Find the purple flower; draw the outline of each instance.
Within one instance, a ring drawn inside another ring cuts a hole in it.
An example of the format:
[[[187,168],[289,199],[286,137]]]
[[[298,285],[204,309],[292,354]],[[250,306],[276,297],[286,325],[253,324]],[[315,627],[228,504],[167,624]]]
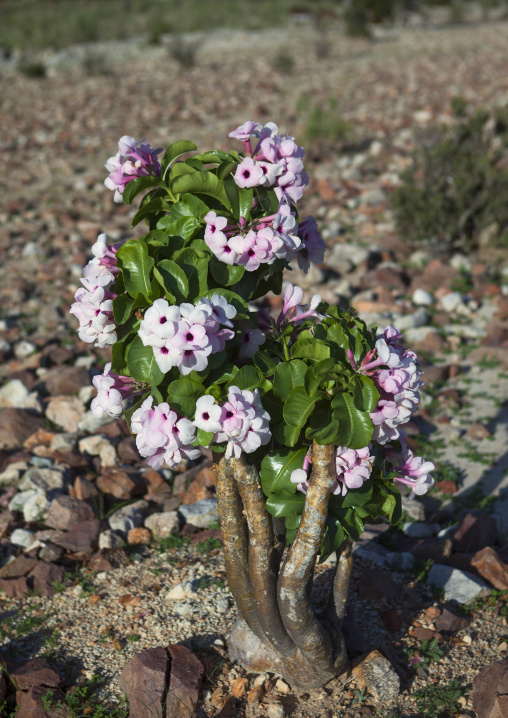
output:
[[[394,470],[398,473],[394,480],[411,487],[412,491],[408,499],[413,499],[415,495],[424,495],[433,486],[434,480],[430,473],[435,470],[435,466],[432,462],[426,461],[421,457],[415,457],[412,452],[403,444],[403,448],[401,462]]]
[[[105,166],[110,173],[104,183],[107,188],[115,191],[114,201],[119,203],[123,201],[123,191],[126,184],[139,177],[154,176],[161,176],[161,167],[157,155],[162,152],[162,148],[154,149],[144,140],[137,142],[131,136],[123,136],[118,142],[119,152],[114,156],[109,158]]]
[[[348,489],[353,489],[360,488],[366,480],[370,477],[374,461],[374,457],[370,455],[371,444],[361,449],[355,450],[345,447],[337,447],[335,463],[336,465],[336,483],[332,491],[336,495],[345,495]]]
[[[258,328],[252,329],[246,320],[241,320],[239,323],[241,331],[241,342],[238,354],[238,359],[244,359],[253,357],[258,350],[260,346],[266,342],[266,337],[262,330]]]
[[[236,316],[237,312],[234,306],[228,303],[227,299],[223,296],[219,294],[214,294],[209,299],[205,298],[201,300],[201,303],[211,306],[213,317],[221,324],[228,327],[233,328],[233,324],[231,320]]]
[[[399,401],[384,399],[380,399],[374,412],[369,414],[374,426],[373,437],[378,443],[383,445],[391,441],[399,438],[399,426],[409,421],[411,414],[411,406],[403,399]]]
[[[283,293],[284,301],[283,308],[277,320],[278,327],[282,327],[290,323],[298,324],[308,318],[312,317],[320,319],[322,317],[315,311],[321,300],[320,295],[314,295],[311,300],[310,304],[308,308],[300,304],[303,298],[303,291],[301,288],[288,283]]]
[[[131,395],[132,389],[133,379],[128,377],[117,375],[111,371],[111,363],[105,364],[105,369],[103,374],[95,376],[92,381],[98,392],[97,396],[92,400],[90,408],[94,416],[98,418],[102,417],[104,413],[114,417],[119,417],[123,411],[122,401]]]
[[[220,442],[227,441],[226,458],[234,457],[239,458],[242,452],[251,453],[257,450],[260,446],[269,443],[271,436],[269,426],[270,416],[262,407],[258,388],[252,392],[245,390],[241,390],[237,387],[231,386],[228,391],[228,398],[222,407],[221,430],[215,435],[215,441]]]
[[[310,216],[298,224],[298,233],[302,243],[302,249],[306,249],[306,257],[301,252],[297,255],[298,265],[301,270],[307,273],[310,267],[310,263],[319,264],[323,262],[326,246],[324,241],[319,233],[317,223],[314,217]]]
[[[245,157],[238,166],[234,176],[234,179],[237,185],[242,188],[249,188],[260,185],[262,179],[264,182],[265,173],[261,167],[250,157]]]
[[[180,417],[171,408],[167,403],[162,403],[152,408],[153,399],[150,395],[132,415],[131,420],[131,432],[136,435],[136,444],[141,456],[145,457],[149,465],[154,468],[160,468],[164,462],[172,469],[184,458],[195,459],[201,454],[200,450],[192,447],[191,445],[195,439],[195,427],[190,420]]]
[[[204,218],[206,225],[204,237],[206,243],[210,246],[210,241],[213,240],[214,236],[218,233],[222,234],[222,230],[227,226],[227,220],[225,217],[219,216],[213,211],[209,211]]]

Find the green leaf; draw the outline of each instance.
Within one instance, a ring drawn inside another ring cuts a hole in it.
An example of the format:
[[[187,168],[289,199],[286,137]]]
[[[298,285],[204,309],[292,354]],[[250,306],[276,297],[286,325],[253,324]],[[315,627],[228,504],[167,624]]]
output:
[[[329,556],[340,548],[345,539],[345,534],[340,522],[336,520],[333,516],[328,515],[326,521],[326,528],[324,536],[321,542],[319,564],[323,563]]]
[[[354,392],[355,406],[365,412],[370,413],[374,412],[376,406],[379,399],[380,395],[373,382],[370,378],[364,375],[357,375],[354,379],[355,385]]]
[[[305,502],[305,495],[299,491],[297,494],[291,494],[286,491],[281,491],[277,493],[269,495],[266,502],[266,508],[271,515],[278,517],[284,517],[296,514],[302,514]]]
[[[186,174],[176,178],[172,183],[172,189],[173,193],[188,193],[203,194],[211,196],[219,201],[229,210],[231,206],[225,190],[223,182],[210,172],[204,170],[202,171],[196,171],[191,174]]]
[[[197,445],[205,447],[208,447],[213,437],[213,432],[206,432],[201,429],[197,429]]]
[[[228,161],[221,163],[217,170],[217,177],[222,180],[223,180],[229,175],[236,169],[238,163],[234,161]]]
[[[363,506],[371,500],[373,495],[373,482],[370,480],[364,482],[362,486],[356,489],[348,489],[346,496],[342,498],[341,506],[344,508],[353,508],[359,506]]]
[[[192,194],[188,193],[180,195],[180,200],[174,204],[171,210],[171,218],[174,220],[184,217],[191,216],[201,220],[203,216],[208,213],[209,209],[208,205],[200,199]]]
[[[205,164],[219,164],[224,161],[231,160],[231,156],[223,151],[219,150],[211,150],[204,153],[200,154],[194,156],[195,159],[199,159],[201,161]]]
[[[301,432],[302,427],[294,427],[282,421],[281,434],[282,432],[282,439],[281,443],[284,443],[284,445],[290,447],[294,447],[298,443]]]
[[[168,402],[171,408],[190,419],[194,418],[196,406],[196,402],[205,392],[204,387],[200,384],[189,379],[184,378],[173,381],[168,388]]]
[[[140,240],[129,240],[117,251],[117,265],[122,271],[125,287],[130,296],[134,298],[141,294],[148,300],[150,300],[150,272],[154,265],[154,260],[149,255],[146,243]]]
[[[171,168],[168,179],[170,183],[182,176],[192,174],[197,171],[193,166],[183,161],[179,161],[174,164]]]
[[[306,430],[305,437],[310,440],[314,440],[319,444],[323,445],[330,444],[337,444],[336,438],[340,424],[332,418],[332,411],[330,402],[326,400],[318,403],[311,415],[309,421],[309,426]]]
[[[189,288],[189,293],[188,300],[192,302],[199,297],[205,295],[208,291],[208,271],[209,257],[205,255],[202,258],[195,249],[185,248],[174,253],[173,258],[176,263],[181,267],[187,277]]]
[[[240,188],[239,193],[239,211],[240,217],[244,217],[246,220],[250,220],[250,214],[252,206],[253,196],[253,188]]]
[[[113,312],[115,323],[118,325],[122,325],[129,318],[135,299],[124,292],[113,299]]]
[[[111,371],[120,375],[125,375],[125,372],[128,371],[127,365],[125,357],[126,349],[132,337],[128,336],[123,340],[115,342],[112,347],[112,352]]]
[[[309,397],[302,387],[297,387],[291,391],[284,405],[283,414],[285,420],[290,426],[297,427],[302,427],[304,426],[316,403],[316,399]]]
[[[325,344],[313,338],[311,339],[300,339],[291,347],[291,354],[292,358],[306,358],[320,361],[330,357],[330,348]]]
[[[230,286],[240,281],[245,273],[245,267],[241,265],[229,265],[221,261],[213,255],[210,261],[210,270],[213,278],[220,286]]]
[[[333,418],[339,422],[339,430],[336,439],[336,443],[342,446],[346,446],[353,449],[359,449],[365,447],[371,441],[373,430],[372,422],[368,414],[359,410],[355,405],[353,397],[345,393],[340,393],[335,396],[332,401],[332,412]]]
[[[275,370],[273,386],[273,393],[284,403],[291,392],[297,387],[305,385],[305,378],[308,368],[302,360],[291,360],[293,361],[279,363]]]
[[[292,531],[293,530],[298,529],[301,521],[301,516],[299,515],[291,515],[285,517],[285,522],[286,530]]]
[[[172,260],[166,259],[158,263],[154,270],[154,276],[164,289],[175,298],[177,304],[181,304],[186,300],[189,293],[189,285],[185,273],[177,263]]]
[[[264,378],[260,371],[254,366],[250,365],[242,366],[235,377],[229,382],[228,386],[234,385],[235,386],[242,390],[252,390],[259,387],[262,383]]]
[[[276,360],[265,350],[258,350],[253,357],[253,362],[264,375],[271,375],[278,364]]]
[[[150,215],[154,215],[160,212],[168,212],[172,207],[164,197],[156,197],[150,201],[139,209],[132,220],[132,227],[136,226],[141,220]]]
[[[126,204],[130,204],[135,197],[141,192],[147,189],[157,187],[165,188],[165,185],[159,177],[150,176],[148,177],[143,177],[137,178],[125,185],[122,195],[123,200]]]
[[[168,227],[170,235],[179,236],[186,240],[190,239],[196,231],[201,225],[198,219],[193,216],[182,216],[173,221]]]
[[[261,463],[261,484],[265,495],[276,493],[284,489],[289,493],[296,493],[296,485],[290,482],[290,478],[291,474],[294,470],[302,468],[304,459],[307,452],[307,447],[301,447],[297,449],[281,448],[274,451],[264,457]]]
[[[152,247],[164,247],[168,246],[169,242],[169,238],[168,234],[160,229],[150,231],[145,238],[148,245]]]
[[[157,385],[163,380],[164,375],[156,363],[152,347],[143,345],[141,338],[137,335],[129,346],[127,353],[127,363],[131,376],[138,381],[147,382]]]
[[[182,140],[172,143],[166,150],[161,159],[162,176],[165,180],[167,173],[167,171],[172,162],[185,153],[197,150],[197,147],[194,142],[186,140]]]
[[[402,514],[402,506],[400,493],[397,489],[394,493],[390,493],[385,499],[380,509],[380,514],[388,517],[391,525],[395,525],[400,521]]]

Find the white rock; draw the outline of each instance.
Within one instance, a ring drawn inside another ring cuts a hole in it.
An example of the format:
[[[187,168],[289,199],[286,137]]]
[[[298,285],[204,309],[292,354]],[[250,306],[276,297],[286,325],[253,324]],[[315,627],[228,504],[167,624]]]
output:
[[[166,594],[166,598],[170,600],[175,600],[177,601],[190,599],[195,598],[197,593],[192,581],[185,581],[175,586]]]
[[[72,396],[57,396],[50,399],[46,409],[46,415],[53,423],[69,432],[76,432],[85,412],[85,408],[82,402],[78,397]]]
[[[78,395],[79,399],[85,404],[86,404],[96,395],[96,391],[95,386],[91,385],[83,387],[79,390]]]
[[[380,188],[374,188],[376,189],[369,190],[361,195],[362,204],[363,202],[368,206],[376,207],[382,204],[386,201],[387,197],[386,193]]]
[[[42,468],[34,467],[25,472],[20,482],[18,487],[20,491],[26,491],[31,489],[47,491],[52,490],[63,490],[66,484],[64,472],[56,469]]]
[[[229,609],[229,600],[225,597],[217,600],[216,605],[217,612],[221,614],[225,614]]]
[[[21,471],[12,467],[13,466],[8,466],[0,475],[0,486],[5,486],[10,485],[18,481],[21,474]]]
[[[407,329],[404,332],[404,340],[407,345],[411,346],[414,344],[422,343],[426,340],[427,336],[432,335],[439,334],[437,328],[430,326],[423,326]]]
[[[25,503],[23,507],[23,515],[26,522],[37,521],[43,521],[46,517],[49,509],[50,503],[43,490],[33,491],[33,494]]]
[[[36,347],[33,343],[23,340],[14,345],[14,353],[17,359],[21,359],[26,358],[31,355],[36,351]]]
[[[144,523],[145,527],[149,529],[156,540],[170,536],[179,523],[178,514],[175,510],[169,512],[155,513],[148,516]]]
[[[12,533],[9,539],[12,544],[24,547],[24,548],[29,549],[33,544],[37,543],[37,540],[32,532],[27,530],[21,529],[15,529]]]
[[[432,259],[431,255],[427,252],[423,250],[418,250],[414,252],[409,256],[409,263],[417,267],[423,267],[429,263]]]
[[[217,500],[214,498],[209,498],[197,502],[193,504],[179,506],[178,512],[184,519],[186,523],[189,523],[199,528],[208,528],[211,523],[215,521],[219,522],[219,516],[217,506]]]
[[[419,522],[424,521],[425,517],[425,508],[422,502],[412,499],[414,500],[409,501],[406,496],[401,497],[402,509],[407,513],[409,517],[415,521]]]
[[[409,329],[423,326],[428,324],[430,317],[428,313],[424,308],[420,308],[415,312],[411,314],[401,316],[400,318],[394,319],[394,326],[401,331]]]
[[[431,306],[434,302],[434,298],[431,293],[420,288],[417,288],[414,292],[412,296],[412,302],[417,306]]]
[[[73,433],[62,433],[60,434],[56,434],[53,438],[50,445],[50,450],[57,452],[68,452],[72,451],[75,447],[77,438],[77,435]]]
[[[456,311],[459,306],[463,303],[462,295],[458,292],[451,292],[440,299],[440,304],[443,310],[450,313]]]
[[[382,152],[383,148],[383,144],[378,140],[374,140],[371,144],[369,148],[369,154],[374,157],[379,155]]]
[[[98,542],[99,544],[99,549],[108,549],[113,548],[120,547],[125,545],[125,540],[123,536],[118,532],[111,530],[107,530],[100,533]]]
[[[172,606],[172,610],[178,615],[182,617],[186,617],[191,616],[193,612],[193,608],[192,604],[188,603],[184,603],[178,604],[178,603]]]
[[[99,434],[83,438],[79,442],[79,450],[83,453],[87,453],[92,456],[99,456],[100,458],[102,467],[114,466],[117,462],[117,456],[115,448],[111,442],[104,436]]]
[[[108,521],[109,527],[125,536],[130,529],[143,526],[143,517],[149,506],[148,502],[144,500],[140,500],[126,506],[122,507],[116,511],[109,517]]]
[[[4,338],[0,338],[0,352],[7,354],[10,350],[11,346],[9,342],[5,339]]]
[[[23,408],[29,395],[29,391],[19,379],[14,379],[5,384],[0,390],[0,408],[6,408],[10,407],[19,408]]]
[[[101,418],[97,418],[93,415],[91,411],[87,411],[79,422],[77,426],[77,430],[81,432],[90,434],[105,425],[111,423],[112,417],[105,413]]]
[[[452,267],[458,271],[462,271],[469,272],[472,267],[472,263],[471,259],[464,255],[460,253],[455,253],[450,259],[449,263]]]
[[[490,592],[490,588],[487,584],[470,573],[451,567],[438,564],[434,564],[430,570],[427,579],[427,583],[434,586],[439,589],[444,589],[445,599],[451,601],[455,601],[462,604],[467,603],[483,592]]]

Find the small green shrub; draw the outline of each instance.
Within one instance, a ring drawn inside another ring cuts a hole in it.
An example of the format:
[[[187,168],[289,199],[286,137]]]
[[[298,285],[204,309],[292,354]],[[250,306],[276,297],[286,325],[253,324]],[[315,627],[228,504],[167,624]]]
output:
[[[413,165],[402,177],[403,182],[392,196],[392,204],[399,233],[409,239],[423,240],[443,252],[450,252],[459,248],[468,251],[487,241],[503,244],[508,233],[508,155],[501,145],[507,137],[508,116],[498,112],[498,119],[492,118],[482,109],[470,117],[461,118],[454,126],[430,128],[419,136],[413,156]],[[462,102],[455,100],[455,113],[463,109]]]
[[[168,48],[170,56],[177,62],[182,69],[188,69],[194,67],[196,63],[196,56],[198,48],[198,42],[186,39],[180,36],[176,36],[170,44]]]
[[[431,685],[413,694],[418,708],[425,716],[439,716],[445,718],[453,716],[460,707],[458,700],[461,697],[463,690],[458,680],[455,679],[445,686],[439,686]]]

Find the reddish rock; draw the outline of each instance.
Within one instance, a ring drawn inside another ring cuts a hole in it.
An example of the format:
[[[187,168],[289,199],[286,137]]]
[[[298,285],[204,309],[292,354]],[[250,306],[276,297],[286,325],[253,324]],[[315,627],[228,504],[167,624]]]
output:
[[[401,587],[399,583],[394,581],[390,576],[375,569],[367,569],[361,575],[359,585],[359,594],[360,598],[368,598],[379,599],[384,598],[390,601],[400,597]]]
[[[145,493],[145,485],[140,476],[139,471],[113,468],[106,473],[99,477],[96,482],[97,486],[106,498],[128,501],[135,497]]]
[[[441,352],[448,347],[448,341],[443,337],[437,332],[427,332],[424,339],[419,343],[415,343],[415,348],[433,354]]]
[[[469,426],[465,434],[466,438],[472,439],[476,441],[480,441],[487,438],[491,437],[491,432],[483,425],[479,423],[475,422]]]
[[[59,584],[63,582],[65,575],[65,569],[61,566],[51,563],[43,561],[38,561],[36,565],[28,575],[28,579],[32,579],[34,588],[41,596],[52,596],[56,593],[55,584]]]
[[[78,523],[73,527],[71,531],[66,532],[60,531],[57,535],[52,538],[52,542],[71,552],[82,553],[91,553],[97,549],[99,532],[100,532],[100,522],[97,518]]]
[[[187,716],[191,718],[197,703],[200,689],[204,674],[203,666],[197,657],[185,647],[180,645],[169,645],[168,649],[171,660],[171,669],[167,699],[166,718],[183,718]]]
[[[191,544],[194,544],[205,541],[208,539],[214,539],[223,540],[222,533],[220,529],[209,529],[202,531],[200,531],[192,536],[191,540]]]
[[[6,595],[11,598],[19,597],[28,594],[29,588],[26,577],[19,577],[21,578],[5,579],[0,579],[0,590],[5,592]]]
[[[37,559],[35,557],[28,554],[21,554],[12,561],[7,564],[0,569],[0,578],[15,578],[27,575],[37,563]]]
[[[140,460],[139,452],[136,447],[135,439],[132,437],[128,437],[119,442],[117,446],[117,452],[121,462],[130,464],[135,463]]]
[[[435,619],[434,623],[438,632],[445,634],[450,634],[466,628],[470,623],[468,619],[462,616],[458,616],[452,613],[447,608],[443,608],[440,616]]]
[[[154,469],[150,468],[142,474],[141,478],[145,486],[145,490],[150,497],[157,496],[165,496],[166,499],[171,495],[171,488],[167,481],[163,478],[159,472]]]
[[[124,565],[128,562],[128,556],[124,549],[120,547],[109,549],[103,549],[97,552],[90,558],[88,566],[92,571],[108,571]]]
[[[153,718],[153,716],[169,716],[168,712],[164,710],[164,702],[170,667],[170,659],[167,651],[163,646],[149,649],[134,655],[124,668],[119,679],[119,686],[128,699],[130,707],[130,718]]]
[[[322,178],[317,180],[316,187],[317,191],[319,195],[320,199],[326,202],[330,202],[334,200],[336,195],[336,191],[332,183],[328,179]]]
[[[393,700],[398,696],[400,689],[400,679],[393,669],[387,658],[382,655],[379,651],[375,650],[366,655],[354,660],[353,663],[352,675],[357,686],[362,689],[371,694],[375,702],[382,703],[386,703]]]
[[[504,563],[493,548],[487,546],[475,554],[471,560],[471,565],[474,566],[479,574],[497,589],[502,590],[508,590],[508,564]]]
[[[450,556],[452,551],[452,544],[451,540],[444,538],[439,538],[431,537],[431,538],[419,540],[415,546],[411,550],[411,552],[416,559],[420,561],[433,560],[439,561]]]
[[[378,287],[383,287],[391,289],[395,289],[401,291],[405,291],[407,284],[407,279],[405,275],[402,271],[394,269],[390,267],[380,267],[364,274],[361,278],[360,283],[361,289],[366,289]]]
[[[188,490],[182,497],[182,504],[190,504],[205,499],[215,497],[215,475],[211,468],[206,467],[201,470],[189,486]]]
[[[437,383],[444,383],[448,380],[449,376],[449,371],[450,367],[447,365],[428,364],[423,366],[423,373],[424,379],[427,385],[433,386]]]
[[[424,269],[422,274],[413,278],[411,286],[412,291],[417,288],[421,288],[431,292],[435,291],[442,288],[451,289],[455,282],[461,278],[460,272],[452,267],[437,259],[428,263]]]
[[[506,718],[508,715],[508,658],[485,667],[478,673],[473,682],[473,708],[477,715],[477,718]]]
[[[495,518],[484,512],[480,511],[470,511],[462,519],[458,528],[453,538],[454,547],[457,552],[466,553],[475,553],[487,546],[497,544],[498,534],[497,524]]]
[[[14,449],[22,446],[25,441],[34,433],[42,427],[44,419],[34,414],[27,410],[12,408],[0,409],[0,449]]]
[[[62,714],[62,708],[56,708],[53,710],[46,710],[45,703],[47,706],[47,699],[50,694],[53,698],[54,692],[46,686],[34,686],[25,691],[16,691],[17,707],[16,718],[61,718]]]
[[[90,384],[89,372],[84,367],[74,366],[62,366],[49,370],[42,380],[46,388],[50,395],[70,395],[78,393],[81,388]]]
[[[127,543],[132,545],[139,544],[149,544],[151,541],[151,535],[150,531],[146,528],[138,527],[129,530],[127,534]]]
[[[508,319],[508,297],[500,296],[495,301],[498,307],[497,316],[502,320]]]
[[[444,480],[436,482],[436,487],[443,493],[449,495],[453,495],[457,493],[457,485],[455,481],[451,480]]]
[[[436,631],[420,626],[415,626],[410,634],[419,641],[423,641],[427,640],[431,641],[435,639],[439,639],[441,638],[440,634]]]
[[[481,342],[482,346],[503,347],[508,347],[508,323],[504,322],[493,321],[487,326],[486,335]]]
[[[51,666],[45,658],[34,658],[13,669],[10,670],[10,675],[14,680],[19,690],[23,691],[35,686],[58,687],[60,683],[60,676]]]
[[[47,517],[44,522],[47,526],[55,529],[68,530],[73,529],[78,524],[82,522],[94,519],[95,515],[91,506],[85,502],[69,495],[61,495],[54,499],[50,505]]]
[[[386,609],[380,613],[382,619],[385,624],[389,630],[395,632],[399,631],[402,627],[402,621],[399,613],[397,609]]]

